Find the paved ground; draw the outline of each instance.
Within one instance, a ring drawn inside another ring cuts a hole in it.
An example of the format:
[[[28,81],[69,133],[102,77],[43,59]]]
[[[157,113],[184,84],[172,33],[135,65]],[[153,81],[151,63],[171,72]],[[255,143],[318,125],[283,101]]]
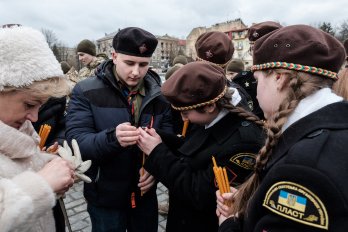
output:
[[[83,196],[83,182],[77,183],[68,191],[64,200],[69,219],[72,229],[72,231],[77,232],[91,232],[91,224],[89,216],[86,210],[86,205],[85,200]],[[159,203],[166,201],[168,199],[167,190],[162,184],[158,184],[157,190],[157,194]],[[166,217],[159,215],[159,219],[158,232],[165,232],[166,221]]]

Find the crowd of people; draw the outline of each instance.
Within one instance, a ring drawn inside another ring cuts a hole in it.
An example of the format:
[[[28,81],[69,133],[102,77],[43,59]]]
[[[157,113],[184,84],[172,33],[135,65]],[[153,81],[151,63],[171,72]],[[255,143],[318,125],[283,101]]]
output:
[[[348,189],[344,179],[348,176],[347,146],[348,142],[348,40],[342,43],[329,34],[308,25],[283,26],[275,22],[267,21],[250,26],[248,32],[253,60],[252,66],[247,69],[242,60],[233,58],[234,44],[224,32],[212,31],[201,34],[195,44],[197,58],[190,63],[185,55],[178,55],[167,72],[164,84],[156,72],[148,67],[159,40],[151,33],[139,27],[125,27],[114,36],[112,57],[97,53],[95,44],[86,38],[77,45],[76,53],[84,67],[78,71],[66,61],[58,62],[41,32],[18,24],[3,25],[0,31],[0,231],[26,231],[45,232],[70,230],[62,197],[79,179],[84,181],[84,192],[93,232],[157,232],[158,225],[157,183],[161,182],[168,189],[169,199],[166,232],[202,231],[239,232],[266,231],[348,231]],[[43,138],[42,127],[49,124],[50,132]],[[218,174],[217,167],[222,167],[222,177]]]

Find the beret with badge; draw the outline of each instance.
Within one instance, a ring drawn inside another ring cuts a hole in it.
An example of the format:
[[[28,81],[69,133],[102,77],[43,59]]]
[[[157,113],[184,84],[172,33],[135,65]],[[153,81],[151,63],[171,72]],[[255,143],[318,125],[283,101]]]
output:
[[[157,46],[158,42],[157,38],[151,33],[140,28],[134,27],[128,27],[121,30],[114,36],[113,41],[113,47],[117,53],[121,53],[127,55],[141,57],[151,57]]]
[[[195,44],[195,47],[199,61],[207,61],[219,66],[225,67],[232,58],[234,51],[234,46],[231,39],[224,33],[216,31],[206,32],[199,36]]]
[[[161,88],[162,93],[172,105],[173,108],[180,111],[193,109],[214,103],[224,96],[227,89],[227,81],[225,77],[223,69],[215,65],[204,62],[193,62],[183,66],[179,69],[165,82]]]
[[[279,68],[293,70],[315,74],[330,78],[337,79],[337,72],[340,68],[345,58],[345,52],[342,43],[332,36],[331,35],[313,27],[305,25],[294,25],[281,28],[263,36],[256,41],[254,47],[253,60],[254,64],[251,69],[253,71]]]
[[[279,23],[271,21],[266,21],[264,22],[258,23],[253,25],[248,29],[248,33],[247,35],[250,42],[251,43],[253,43],[258,39],[264,35],[269,33],[282,27]]]

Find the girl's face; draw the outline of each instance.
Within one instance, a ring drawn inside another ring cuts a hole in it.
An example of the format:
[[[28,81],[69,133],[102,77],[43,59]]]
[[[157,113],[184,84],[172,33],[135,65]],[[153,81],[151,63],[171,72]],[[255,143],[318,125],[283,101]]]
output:
[[[267,119],[271,117],[274,113],[276,111],[277,111],[283,99],[283,92],[285,91],[281,91],[281,83],[280,78],[286,78],[286,76],[274,73],[273,71],[270,75],[266,76],[265,72],[259,71],[255,71],[254,76],[257,81],[257,98],[260,106],[264,113],[265,118]]]
[[[206,125],[213,121],[215,119],[219,112],[217,109],[215,104],[214,104],[207,106],[203,107],[203,112],[198,111],[195,109],[183,111],[181,111],[182,120],[184,121],[187,120],[191,122],[192,123],[200,125]]]
[[[24,92],[20,92],[14,91],[16,92],[0,93],[0,120],[9,126],[14,128],[19,129],[26,120],[30,120],[32,122],[36,122],[38,119],[38,112],[40,108],[43,103],[42,100],[32,96],[28,93]]]

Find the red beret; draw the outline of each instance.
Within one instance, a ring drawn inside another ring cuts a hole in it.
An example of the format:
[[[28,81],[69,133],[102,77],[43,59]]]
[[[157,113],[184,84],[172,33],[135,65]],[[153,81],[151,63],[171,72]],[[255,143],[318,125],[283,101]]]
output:
[[[206,32],[199,36],[195,44],[196,52],[197,50],[197,55],[200,59],[211,62],[218,65],[224,65],[232,58],[234,51],[234,47],[231,39],[223,32],[214,31],[212,32]]]
[[[177,110],[188,110],[198,108],[215,102],[225,95],[227,82],[224,74],[224,70],[216,65],[203,62],[193,62],[183,66],[179,69],[165,82],[161,88],[162,93],[172,105],[173,108]]]
[[[269,33],[282,27],[279,23],[271,21],[266,21],[264,22],[258,23],[251,26],[248,30],[248,35],[247,35],[250,42],[254,42],[259,38]]]
[[[278,68],[294,70],[316,74],[335,79],[337,79],[337,72],[340,68],[345,58],[345,53],[342,43],[332,36],[331,35],[313,27],[305,25],[295,25],[291,26],[283,27],[267,34],[256,40],[254,47],[252,71]]]
[[[156,37],[151,33],[140,28],[134,27],[129,27],[121,30],[114,36],[113,41],[113,47],[116,52],[128,55],[140,57],[151,57],[157,46],[158,41]]]

